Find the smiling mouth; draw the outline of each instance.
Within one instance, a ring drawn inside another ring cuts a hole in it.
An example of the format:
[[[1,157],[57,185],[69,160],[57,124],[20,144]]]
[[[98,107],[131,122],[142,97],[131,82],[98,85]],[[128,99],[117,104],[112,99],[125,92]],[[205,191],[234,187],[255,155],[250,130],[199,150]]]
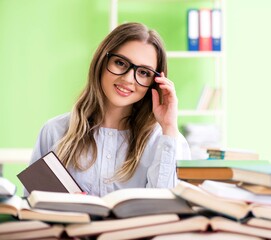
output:
[[[119,90],[124,93],[132,93],[132,91],[122,87],[118,85],[115,85],[115,87]]]

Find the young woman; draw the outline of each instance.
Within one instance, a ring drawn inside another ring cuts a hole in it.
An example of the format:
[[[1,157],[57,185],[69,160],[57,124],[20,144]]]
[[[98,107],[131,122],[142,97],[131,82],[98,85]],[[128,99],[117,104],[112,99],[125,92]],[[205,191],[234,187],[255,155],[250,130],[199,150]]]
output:
[[[188,144],[178,130],[177,119],[177,99],[173,83],[167,77],[167,66],[165,50],[158,34],[144,25],[137,23],[129,23],[118,26],[102,41],[95,54],[90,66],[87,84],[73,108],[71,112],[51,119],[45,124],[40,133],[33,153],[31,163],[37,160],[51,150],[55,152],[84,191],[91,195],[103,196],[112,191],[123,188],[147,187],[152,188],[171,188],[177,183],[176,170],[176,160],[190,159],[190,152]]]

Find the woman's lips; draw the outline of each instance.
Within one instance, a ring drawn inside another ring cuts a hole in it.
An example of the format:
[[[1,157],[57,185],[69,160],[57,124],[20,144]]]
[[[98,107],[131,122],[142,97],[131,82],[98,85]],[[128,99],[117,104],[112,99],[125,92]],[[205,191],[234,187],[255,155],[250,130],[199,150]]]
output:
[[[121,85],[119,85],[115,84],[114,86],[116,91],[120,96],[124,96],[125,97],[129,96],[134,92],[128,88]]]

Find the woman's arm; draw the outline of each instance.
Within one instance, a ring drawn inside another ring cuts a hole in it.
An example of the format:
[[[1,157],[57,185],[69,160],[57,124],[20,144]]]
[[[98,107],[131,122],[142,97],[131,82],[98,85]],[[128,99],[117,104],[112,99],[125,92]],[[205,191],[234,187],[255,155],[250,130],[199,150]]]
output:
[[[177,160],[187,159],[187,160],[191,159],[191,155],[189,147],[187,142],[183,136],[179,132],[176,138],[174,137],[163,135],[158,136],[158,141],[159,142],[155,141],[149,152],[153,154],[152,159],[153,159],[152,163],[149,168],[147,174],[147,183],[146,187],[155,188],[171,188],[177,185],[176,164]],[[151,143],[154,139],[150,139]]]

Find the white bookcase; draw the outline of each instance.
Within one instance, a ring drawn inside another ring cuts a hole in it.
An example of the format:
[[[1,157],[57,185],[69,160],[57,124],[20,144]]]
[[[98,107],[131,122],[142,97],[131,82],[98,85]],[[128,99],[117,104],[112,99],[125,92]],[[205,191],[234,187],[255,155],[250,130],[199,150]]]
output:
[[[215,123],[217,123],[221,129],[221,146],[226,147],[227,139],[227,126],[226,119],[227,115],[226,113],[227,105],[226,107],[227,100],[226,69],[225,52],[226,48],[225,41],[226,32],[225,34],[226,11],[225,0],[191,0],[191,2],[211,2],[213,7],[221,9],[222,15],[222,41],[221,51],[215,51],[205,52],[197,51],[167,51],[167,58],[183,59],[187,58],[192,59],[200,58],[205,59],[210,59],[210,58],[214,60],[213,68],[214,80],[214,87],[221,90],[219,109],[206,110],[188,109],[179,109],[179,117],[196,116],[203,117],[207,116],[213,118]],[[109,31],[113,30],[119,23],[118,20],[119,11],[118,9],[119,5],[123,0],[111,0],[110,4]],[[173,0],[175,1],[187,2],[187,0]],[[172,1],[165,0],[163,1],[167,1],[170,5]]]

